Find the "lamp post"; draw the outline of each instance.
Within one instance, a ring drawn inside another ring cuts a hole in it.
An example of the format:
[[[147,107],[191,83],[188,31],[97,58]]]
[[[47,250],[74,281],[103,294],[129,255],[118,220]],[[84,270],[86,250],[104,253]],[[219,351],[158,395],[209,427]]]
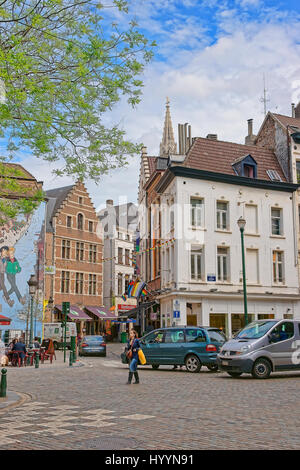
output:
[[[36,292],[37,282],[36,277],[33,273],[30,277],[29,281],[27,281],[29,288],[29,293],[31,297],[31,306],[30,325],[30,332],[29,347],[32,347],[33,343],[33,299]]]
[[[248,323],[247,300],[246,280],[245,261],[244,240],[244,231],[246,223],[246,221],[242,216],[238,219],[237,223],[240,230],[241,236],[242,259],[243,280],[243,285],[244,305],[244,311],[245,327]]]
[[[48,302],[47,307],[49,308],[51,317],[50,320],[52,324],[53,321],[53,317],[52,319],[53,311],[53,306],[54,302],[52,296],[50,296]]]

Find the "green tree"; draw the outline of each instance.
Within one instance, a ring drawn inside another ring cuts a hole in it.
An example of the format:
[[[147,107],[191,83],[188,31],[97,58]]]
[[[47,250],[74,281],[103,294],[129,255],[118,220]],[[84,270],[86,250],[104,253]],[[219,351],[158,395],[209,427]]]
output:
[[[128,156],[138,152],[138,145],[127,140],[123,130],[117,125],[108,125],[107,112],[125,95],[132,107],[140,101],[142,85],[141,77],[145,64],[151,59],[155,44],[147,39],[138,29],[137,24],[128,18],[128,5],[126,0],[108,0],[110,4],[89,0],[0,0],[0,82],[5,93],[0,99],[0,135],[7,144],[8,155],[12,159],[16,150],[24,147],[29,148],[33,155],[50,162],[57,162],[55,171],[56,175],[69,175],[75,178],[88,178],[96,181],[111,169],[125,166]],[[118,24],[113,18],[119,18]]]

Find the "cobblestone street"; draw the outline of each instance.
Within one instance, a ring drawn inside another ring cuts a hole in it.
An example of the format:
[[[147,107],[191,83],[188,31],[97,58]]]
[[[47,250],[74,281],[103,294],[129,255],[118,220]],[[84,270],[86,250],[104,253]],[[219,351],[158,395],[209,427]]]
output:
[[[222,373],[211,373],[204,366],[199,374],[189,374],[183,369],[174,371],[166,366],[157,370],[147,367],[140,367],[140,385],[126,385],[127,368],[119,362],[119,354],[123,348],[121,344],[108,344],[108,358],[82,358],[83,367],[70,367],[62,362],[62,352],[58,353],[57,361],[52,365],[46,364],[37,369],[33,367],[21,368],[8,368],[8,390],[22,394],[24,402],[16,407],[0,408],[0,426],[1,442],[0,449],[175,449],[300,449],[299,423],[300,419],[300,373],[276,374],[266,381],[257,381],[246,375],[236,380]]]

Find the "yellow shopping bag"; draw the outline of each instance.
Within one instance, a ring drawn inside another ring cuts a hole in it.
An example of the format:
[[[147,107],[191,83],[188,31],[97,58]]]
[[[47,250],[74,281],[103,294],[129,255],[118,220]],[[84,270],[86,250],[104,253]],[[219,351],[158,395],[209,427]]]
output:
[[[139,361],[142,364],[140,365],[145,365],[146,363],[146,359],[142,349],[139,349],[138,353]]]

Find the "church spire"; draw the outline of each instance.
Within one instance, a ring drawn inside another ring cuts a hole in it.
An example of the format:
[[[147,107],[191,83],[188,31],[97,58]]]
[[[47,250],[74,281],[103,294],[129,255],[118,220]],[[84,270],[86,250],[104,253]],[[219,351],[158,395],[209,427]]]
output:
[[[166,106],[166,110],[163,135],[162,141],[160,144],[160,156],[166,157],[170,154],[176,154],[177,152],[177,145],[174,139],[174,135],[172,125],[171,117],[170,112],[169,99],[167,96]]]

